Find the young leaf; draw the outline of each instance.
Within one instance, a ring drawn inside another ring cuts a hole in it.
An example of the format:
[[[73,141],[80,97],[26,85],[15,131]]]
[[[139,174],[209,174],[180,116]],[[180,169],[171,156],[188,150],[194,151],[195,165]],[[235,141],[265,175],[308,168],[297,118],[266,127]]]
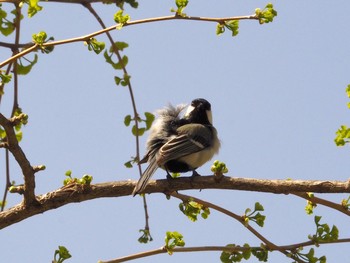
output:
[[[1,83],[0,81],[0,86],[4,84],[6,84],[10,82],[12,78],[12,75],[10,74],[6,75],[8,74],[4,74],[3,75],[2,70],[0,70],[0,77]]]
[[[145,122],[146,124],[146,130],[149,130],[150,129],[155,118],[154,114],[153,114],[149,112],[145,112],[144,114],[146,118]]]
[[[346,92],[349,99],[350,97],[350,84],[349,84],[346,89]]]
[[[100,42],[98,41],[94,38],[90,38],[89,40],[85,42],[88,46],[88,50],[90,51],[94,51],[97,55],[98,54],[103,51],[105,47],[105,43],[104,42]]]
[[[127,115],[126,117],[125,115],[124,122],[125,126],[129,127],[127,126],[129,126],[132,119],[131,115]]]
[[[114,43],[114,45],[118,50],[122,51],[126,48],[129,47],[129,44],[125,42],[118,42],[118,41]],[[115,47],[111,46],[109,51],[111,52],[109,53],[113,53],[114,52],[114,48]]]
[[[274,4],[271,3],[267,4],[263,10],[262,10],[259,8],[255,9],[255,14],[258,19],[259,19],[259,23],[261,24],[273,22],[274,17],[278,16],[277,15],[277,11],[275,9],[274,11],[273,5]]]
[[[186,14],[184,13],[183,12],[186,7],[187,6],[189,1],[187,0],[175,0],[176,6],[177,6],[177,10],[176,11],[173,7],[171,10],[171,12],[175,12],[178,16],[186,17]]]
[[[61,263],[67,259],[71,258],[72,257],[68,250],[68,249],[63,246],[59,246],[58,250],[55,250],[54,259],[53,263],[54,262]],[[58,259],[57,257],[58,255]]]
[[[136,126],[135,124],[132,128],[132,134],[135,136],[142,136],[144,134],[145,130],[145,128],[136,128]]]
[[[168,232],[170,231],[166,232],[165,243],[165,247],[169,255],[170,255],[174,252],[171,251],[176,247],[178,246],[183,247],[185,246],[185,241],[184,243],[183,237],[179,232],[173,231],[175,232]]]
[[[35,14],[43,9],[43,7],[38,5],[39,0],[29,0],[29,2],[27,2],[29,6],[28,9],[28,17],[33,17]]]
[[[143,233],[141,237],[138,240],[139,243],[144,243],[144,244],[149,242],[152,241],[153,241],[153,239],[151,235],[150,236],[150,231],[146,229],[140,229],[139,232]]]
[[[0,7],[0,31],[2,35],[7,36],[11,34],[15,29],[14,23],[11,22],[6,19],[7,15],[7,12],[1,9],[1,4]]]
[[[216,35],[220,35],[224,33],[225,29],[224,25],[220,23],[218,23],[216,29]]]
[[[127,15],[123,15],[123,10],[119,10],[116,14],[115,12],[114,19],[114,21],[119,24],[115,27],[119,30],[130,20],[130,16],[126,14]]]
[[[36,53],[34,56],[34,60],[29,62],[29,64],[25,66],[22,64],[22,60],[20,59],[18,64],[17,65],[17,73],[20,75],[25,75],[29,73],[32,69],[35,64],[36,64],[38,60],[38,56]]]
[[[127,168],[132,168],[133,167],[131,159],[130,161],[124,163],[124,166]]]
[[[231,21],[226,21],[224,25],[228,29],[232,32],[232,36],[234,36],[238,35],[239,31],[239,20],[229,20]]]

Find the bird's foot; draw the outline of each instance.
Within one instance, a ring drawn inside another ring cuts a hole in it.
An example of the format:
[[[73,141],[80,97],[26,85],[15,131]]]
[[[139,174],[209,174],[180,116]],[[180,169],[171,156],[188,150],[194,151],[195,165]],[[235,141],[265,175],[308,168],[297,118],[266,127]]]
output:
[[[191,178],[192,177],[193,178],[199,176],[200,176],[200,174],[194,170],[193,170]]]

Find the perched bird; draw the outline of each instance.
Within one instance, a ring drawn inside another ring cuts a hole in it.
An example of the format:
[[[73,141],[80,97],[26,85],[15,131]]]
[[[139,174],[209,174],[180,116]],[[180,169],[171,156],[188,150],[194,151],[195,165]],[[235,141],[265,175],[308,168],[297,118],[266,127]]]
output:
[[[181,173],[192,171],[194,175],[198,175],[195,170],[211,159],[218,151],[220,147],[220,142],[217,136],[217,132],[212,123],[211,103],[204,99],[200,98],[192,101],[185,115],[181,118],[181,114],[186,106],[182,105],[174,106],[170,105],[166,108],[158,111],[159,116],[151,128],[150,135],[147,142],[147,153],[139,163],[150,163],[144,172],[134,189],[133,196],[143,191],[151,177],[157,169],[159,167],[166,170],[168,179],[170,176],[169,172]]]

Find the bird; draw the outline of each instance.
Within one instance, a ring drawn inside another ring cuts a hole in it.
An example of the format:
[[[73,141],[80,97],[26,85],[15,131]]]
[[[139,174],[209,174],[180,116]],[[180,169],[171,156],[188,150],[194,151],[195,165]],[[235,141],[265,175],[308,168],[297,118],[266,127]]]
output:
[[[169,172],[176,173],[192,172],[193,177],[199,174],[195,170],[210,160],[214,155],[218,153],[220,146],[220,141],[218,138],[217,131],[212,123],[212,119],[211,104],[206,100],[202,98],[197,98],[192,101],[183,117],[181,117],[182,113],[186,107],[184,103],[176,106],[171,105],[158,111],[158,117],[152,126],[150,132],[146,147],[147,151],[145,155],[139,162],[139,164],[147,163],[149,164],[138,181],[132,193],[134,196],[142,192],[146,187],[148,182],[157,169],[161,168],[165,170],[167,174],[167,178],[171,178]]]

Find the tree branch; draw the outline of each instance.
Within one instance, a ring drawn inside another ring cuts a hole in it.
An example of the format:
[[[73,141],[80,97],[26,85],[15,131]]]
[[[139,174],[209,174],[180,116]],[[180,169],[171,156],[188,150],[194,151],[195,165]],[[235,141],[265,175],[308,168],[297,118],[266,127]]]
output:
[[[222,246],[204,246],[202,247],[177,247],[172,250],[172,252],[176,253],[183,252],[194,252],[213,251],[219,251],[240,252],[248,250],[249,248],[237,246],[232,247]],[[124,262],[136,259],[142,258],[159,254],[167,253],[167,251],[165,247],[161,247],[161,248],[156,249],[131,255],[111,260],[105,261],[99,261],[99,263],[117,263]],[[251,247],[254,249],[262,249],[259,247]]]
[[[245,224],[243,217],[236,214],[228,210],[216,205],[211,203],[194,197],[181,194],[180,194],[176,192],[171,192],[170,195],[183,201],[184,202],[191,200],[198,203],[203,205],[206,207],[211,208],[228,216],[233,218],[244,226],[253,234],[264,243],[268,250],[276,250],[282,253],[287,256],[288,254],[289,253],[272,242],[270,241],[262,235],[249,224]]]
[[[350,193],[349,182],[333,181],[283,180],[271,180],[225,177],[219,182],[216,182],[214,176],[201,176],[196,178],[188,177],[173,179],[170,184],[167,179],[154,181],[150,181],[145,190],[145,193],[163,193],[182,190],[205,189],[216,189],[237,190],[261,192],[265,192],[279,194],[288,194],[300,192],[337,193]],[[5,211],[0,213],[0,229],[4,228],[18,222],[35,215],[72,203],[76,203],[99,198],[116,197],[127,196],[131,195],[137,181],[127,181],[120,181],[103,183],[87,186],[76,184],[70,184],[59,189],[37,197],[38,205],[30,205],[27,207],[22,204],[17,205]]]
[[[184,17],[176,15],[167,16],[152,18],[130,21],[123,25],[123,27],[146,23],[157,22],[172,20],[184,20],[201,21],[221,23],[232,20],[258,20],[258,17],[254,14],[255,15],[241,16],[218,18],[202,17],[188,16]],[[84,36],[62,40],[49,42],[42,44],[42,47],[48,47],[77,42],[82,42],[87,41],[92,38],[110,31],[115,30],[117,25],[114,25],[103,29]],[[30,47],[4,61],[0,64],[0,68],[25,55],[31,52],[35,51],[39,48],[39,44],[34,44]]]
[[[13,127],[20,117],[20,116],[15,117],[8,119],[0,113],[0,125],[5,129],[7,141],[7,147],[14,157],[22,170],[24,178],[25,189],[24,194],[24,199],[23,203],[24,207],[30,206],[33,204],[37,203],[34,190],[35,190],[35,171],[26,157],[24,153],[18,143],[15,132]]]
[[[293,194],[300,197],[312,202],[312,203],[319,204],[329,207],[347,215],[350,216],[350,211],[340,204],[335,203],[315,196],[311,197],[306,193],[291,193]]]

